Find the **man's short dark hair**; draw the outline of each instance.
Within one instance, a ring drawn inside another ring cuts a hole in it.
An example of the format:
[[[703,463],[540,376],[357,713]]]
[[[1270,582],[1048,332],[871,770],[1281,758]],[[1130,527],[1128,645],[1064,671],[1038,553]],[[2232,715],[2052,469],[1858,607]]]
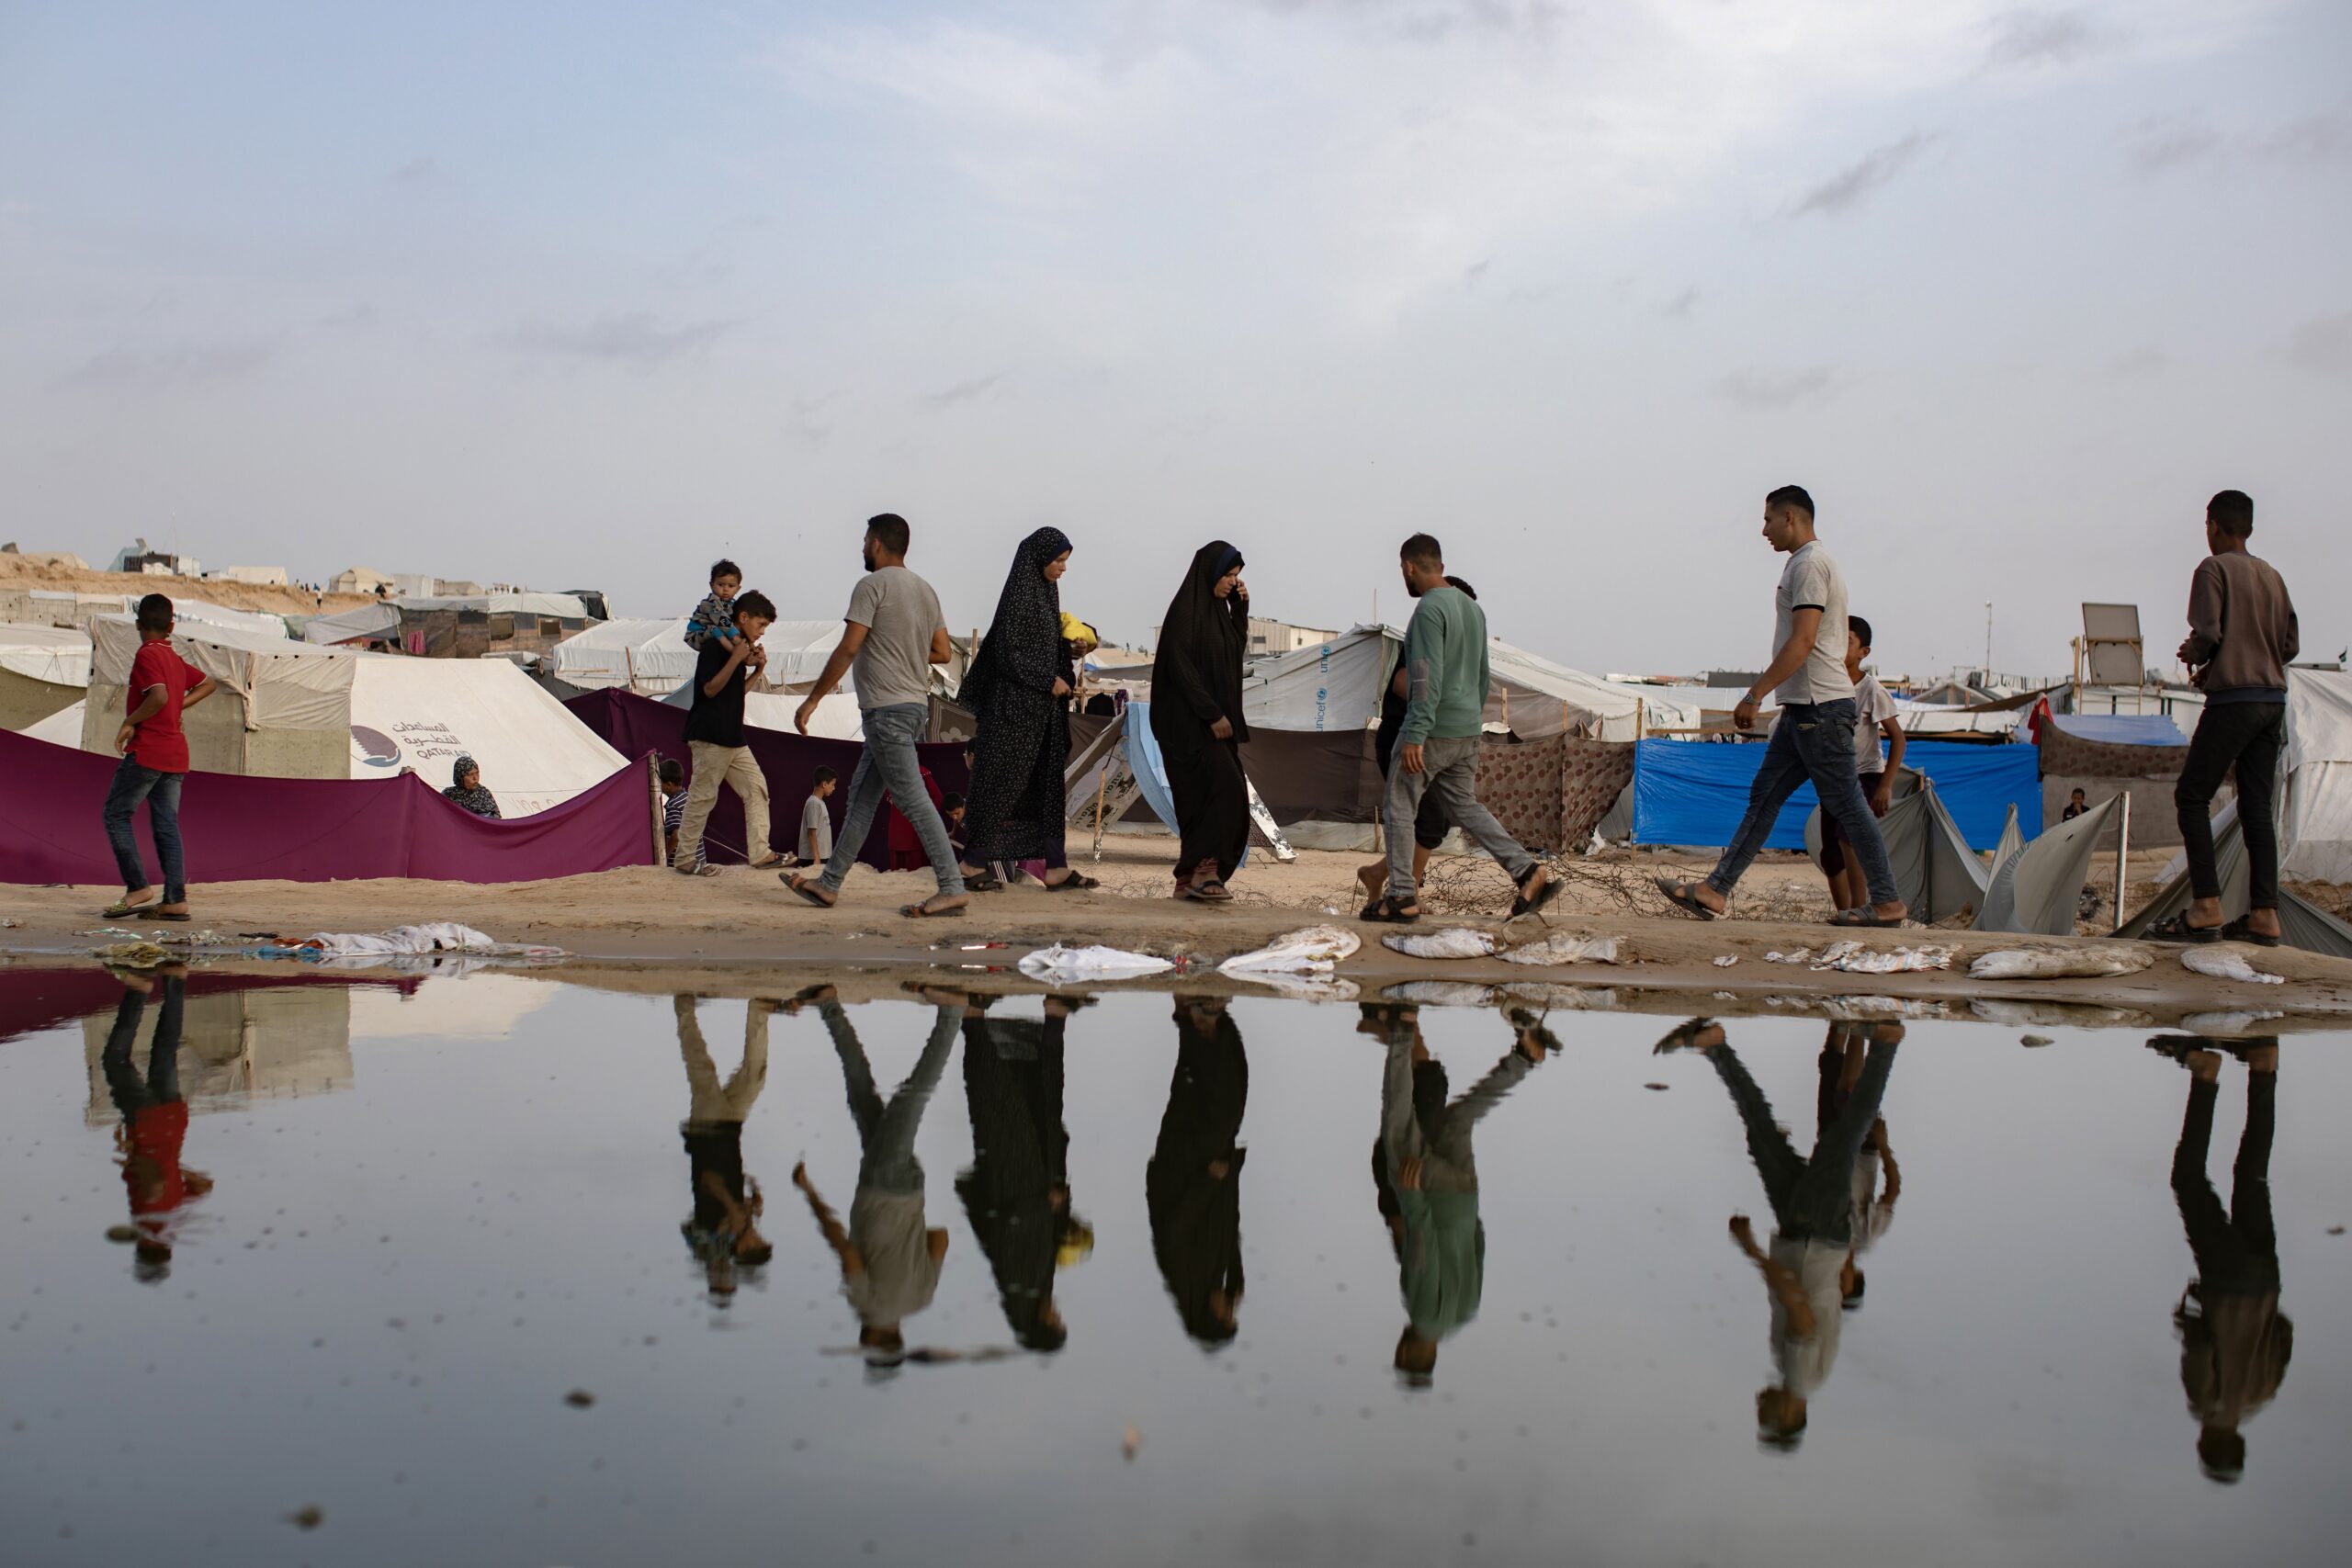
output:
[[[734,603],[737,616],[752,615],[772,622],[778,618],[775,605],[763,592],[753,590],[740,594]]]
[[[1865,618],[1856,615],[1849,615],[1848,626],[1849,640],[1864,648],[1874,647],[1871,626]]]
[[[813,771],[812,781],[814,784],[819,785],[836,781],[838,776],[836,771],[829,766],[820,765]]]
[[[716,582],[720,577],[732,576],[740,581],[743,574],[741,568],[731,559],[722,558],[712,564],[709,574],[710,581]]]
[[[1815,502],[1804,486],[1789,485],[1773,490],[1766,498],[1768,507],[1795,507],[1804,512],[1809,518],[1815,515]]]
[[[1443,564],[1442,546],[1434,536],[1427,533],[1418,533],[1406,539],[1400,548],[1400,558],[1428,570],[1441,570]]]
[[[144,595],[139,603],[136,615],[138,628],[146,631],[168,631],[174,623],[174,604],[166,595],[157,592]]]
[[[2250,536],[2254,524],[2254,502],[2245,492],[2232,489],[2217,492],[2209,502],[2207,515],[2209,522],[2227,536],[2243,539]]]
[[[2080,786],[2076,786],[2071,790],[2071,795],[2075,797],[2082,797],[2086,796],[2086,790]]]
[[[665,758],[659,763],[659,777],[662,783],[677,784],[684,781],[684,766],[678,759]]]
[[[889,553],[903,557],[909,550],[910,540],[910,526],[899,514],[886,513],[869,518],[866,527],[869,534]]]

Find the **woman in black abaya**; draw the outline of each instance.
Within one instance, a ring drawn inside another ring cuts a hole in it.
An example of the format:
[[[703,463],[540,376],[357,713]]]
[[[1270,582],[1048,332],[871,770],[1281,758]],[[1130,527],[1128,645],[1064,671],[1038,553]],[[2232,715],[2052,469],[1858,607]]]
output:
[[[1249,613],[1240,551],[1219,539],[1198,550],[1163,622],[1154,663],[1150,723],[1166,767],[1182,835],[1174,897],[1213,902],[1231,900],[1226,883],[1237,868],[1247,845],[1250,825],[1246,783],[1238,746],[1250,738],[1239,697]]]
[[[1057,583],[1071,556],[1072,544],[1060,530],[1043,526],[1022,541],[985,639],[960,690],[978,722],[973,776],[967,797],[964,878],[967,886],[985,892],[999,886],[989,863],[1043,858],[1048,890],[1092,887],[1096,882],[1070,871],[1066,862],[1064,773],[1069,747],[1068,714],[1071,668],[1062,629]]]
[[[963,1067],[972,1131],[973,1164],[955,1183],[996,1281],[1007,1324],[1023,1348],[1038,1352],[1058,1351],[1069,1336],[1054,1298],[1056,1276],[1066,1258],[1074,1261],[1091,1250],[1092,1230],[1070,1210],[1063,1097],[1066,1021],[1072,1004],[1048,997],[1044,1022],[969,1017],[964,1022]]]
[[[1241,1036],[1221,1000],[1180,997],[1175,1003],[1178,1055],[1168,1103],[1145,1179],[1153,1252],[1186,1332],[1201,1348],[1213,1349],[1235,1338],[1237,1314],[1243,1292],[1238,1184],[1247,1151],[1238,1143],[1248,1094],[1248,1067]]]

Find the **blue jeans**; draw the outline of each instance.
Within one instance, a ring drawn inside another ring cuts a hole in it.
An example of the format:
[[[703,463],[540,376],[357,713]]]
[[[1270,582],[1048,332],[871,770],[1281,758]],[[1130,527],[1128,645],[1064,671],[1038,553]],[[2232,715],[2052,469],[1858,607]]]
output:
[[[944,895],[962,895],[964,889],[959,863],[944,825],[923,784],[915,745],[928,726],[928,705],[910,704],[863,711],[864,748],[848,786],[845,818],[832,853],[819,880],[829,892],[838,892],[855,863],[888,794],[914,827]]]
[[[147,769],[127,756],[119,763],[103,811],[105,828],[127,892],[137,893],[149,888],[133,826],[136,810],[142,799],[147,805],[151,829],[163,871],[164,903],[174,904],[186,901],[185,863],[178,825],[178,810],[185,775]]]
[[[1851,699],[1829,703],[1784,705],[1753,782],[1746,817],[1706,883],[1726,898],[1765,845],[1787,800],[1809,777],[1815,786],[1825,816],[1836,820],[1864,874],[1873,905],[1901,902],[1879,826],[1860,788],[1853,734],[1857,710]]]

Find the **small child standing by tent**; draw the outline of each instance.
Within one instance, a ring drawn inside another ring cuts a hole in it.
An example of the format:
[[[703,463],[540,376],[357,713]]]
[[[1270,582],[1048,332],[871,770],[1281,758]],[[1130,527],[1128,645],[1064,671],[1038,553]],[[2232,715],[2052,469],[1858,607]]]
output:
[[[1863,673],[1862,664],[1871,652],[1872,627],[1863,617],[1849,615],[1845,666],[1855,687],[1855,739],[1858,775],[1864,796],[1874,817],[1883,818],[1891,807],[1893,784],[1906,745],[1894,701],[1874,676]],[[1855,857],[1849,853],[1845,833],[1833,814],[1821,814],[1821,860],[1834,909],[1854,908],[1867,900],[1867,885]],[[1881,737],[1886,740],[1886,756],[1881,757]]]
[[[691,613],[683,637],[687,645],[698,652],[714,638],[723,644],[736,635],[734,619],[735,601],[741,590],[742,572],[731,559],[720,558],[710,568],[710,592]]]

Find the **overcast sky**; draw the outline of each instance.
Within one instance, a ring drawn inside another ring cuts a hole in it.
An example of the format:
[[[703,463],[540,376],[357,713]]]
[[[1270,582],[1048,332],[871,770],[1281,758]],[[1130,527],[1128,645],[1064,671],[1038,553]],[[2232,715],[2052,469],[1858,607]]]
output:
[[[2336,0],[2143,0],[2021,8],[1971,0],[1165,0],[1099,5],[0,5],[0,537],[100,558],[138,533],[220,564],[281,564],[314,581],[350,565],[610,591],[623,614],[684,615],[723,549],[793,617],[839,615],[865,515],[899,510],[958,629],[986,621],[1016,540],[1049,522],[1079,542],[1064,601],[1119,639],[1146,636],[1198,544],[1223,536],[1244,548],[1260,612],[1321,626],[1403,614],[1395,544],[1426,527],[1482,593],[1496,634],[1590,671],[1757,667],[1768,652],[1775,560],[1756,533],[1768,488],[1804,482],[1889,671],[1979,662],[1990,600],[1997,668],[2061,671],[2081,599],[2138,601],[2155,657],[2169,657],[2213,489],[2255,494],[2257,549],[2288,572],[2315,655],[2352,639],[2342,588],[2352,543],[2352,6]]]

